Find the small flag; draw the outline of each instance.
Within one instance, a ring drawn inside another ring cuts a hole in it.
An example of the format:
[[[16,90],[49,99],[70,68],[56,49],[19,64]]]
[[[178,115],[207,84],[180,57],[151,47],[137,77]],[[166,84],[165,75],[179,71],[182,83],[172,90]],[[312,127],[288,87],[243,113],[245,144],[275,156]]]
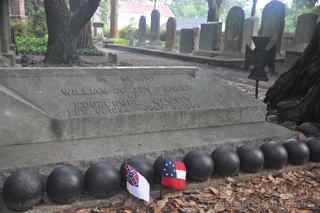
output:
[[[138,198],[146,201],[149,202],[150,198],[150,185],[144,176],[143,176],[135,169],[131,166],[127,164],[126,166],[127,174],[127,183],[126,183],[129,193]]]
[[[186,167],[184,163],[177,161],[169,160],[165,160],[162,172],[161,184],[164,186],[169,187],[176,189],[182,189],[186,188]]]

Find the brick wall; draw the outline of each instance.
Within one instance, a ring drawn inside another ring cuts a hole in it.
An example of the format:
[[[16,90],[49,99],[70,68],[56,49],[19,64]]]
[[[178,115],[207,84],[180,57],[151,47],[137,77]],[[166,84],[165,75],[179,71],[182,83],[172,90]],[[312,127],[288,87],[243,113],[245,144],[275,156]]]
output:
[[[25,4],[25,0],[10,0],[11,8],[10,14],[11,18],[17,18],[19,19],[24,18],[26,17]]]

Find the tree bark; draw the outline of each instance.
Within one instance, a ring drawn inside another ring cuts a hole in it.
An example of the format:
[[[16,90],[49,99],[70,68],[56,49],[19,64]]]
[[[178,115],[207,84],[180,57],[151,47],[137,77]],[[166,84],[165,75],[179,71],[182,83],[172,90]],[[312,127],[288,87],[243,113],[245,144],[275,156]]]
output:
[[[80,33],[80,35],[77,46],[78,49],[83,49],[94,48],[92,36],[92,32],[91,21],[89,21],[82,29]]]
[[[45,63],[50,64],[71,64],[79,61],[79,56],[77,50],[77,46],[81,30],[85,25],[89,21],[99,5],[100,0],[88,0],[84,1],[80,6],[80,0],[70,0],[70,10],[67,6],[65,0],[45,0],[45,10],[47,15],[48,37],[48,46],[46,55],[45,59]]]
[[[118,37],[118,3],[119,5],[118,0],[111,0],[110,3],[110,8],[111,6],[110,13],[110,33],[112,38],[114,38]]]
[[[265,101],[270,109],[276,109],[283,119],[292,120],[298,122],[320,122],[320,22],[316,28],[311,41],[300,59],[286,72],[280,76],[280,77],[268,91],[266,95]]]

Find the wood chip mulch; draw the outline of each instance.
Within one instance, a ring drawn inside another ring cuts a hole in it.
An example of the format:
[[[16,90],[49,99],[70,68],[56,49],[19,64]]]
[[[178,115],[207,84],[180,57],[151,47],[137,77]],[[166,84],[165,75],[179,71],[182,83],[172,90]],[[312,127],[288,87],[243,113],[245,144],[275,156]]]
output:
[[[224,179],[217,184],[210,183],[209,186],[183,191],[179,191],[165,194],[162,199],[155,199],[148,204],[129,196],[125,199],[113,202],[110,206],[87,209],[78,209],[69,212],[72,213],[140,213],[148,212],[157,213],[163,212],[172,213],[221,213],[219,212],[236,213],[244,212],[253,213],[261,212],[272,213],[305,213],[320,212],[320,166],[317,166],[297,168],[276,174],[264,174],[247,179],[231,178]]]

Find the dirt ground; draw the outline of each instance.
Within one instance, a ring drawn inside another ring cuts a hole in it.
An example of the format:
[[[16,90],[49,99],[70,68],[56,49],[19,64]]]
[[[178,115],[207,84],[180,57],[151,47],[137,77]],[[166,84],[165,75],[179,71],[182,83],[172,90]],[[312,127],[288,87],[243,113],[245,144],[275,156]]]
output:
[[[310,166],[288,168],[283,171],[274,173],[267,172],[257,175],[246,177],[241,176],[232,178],[218,179],[212,178],[207,186],[203,187],[198,187],[183,191],[178,191],[166,193],[161,200],[158,198],[148,203],[138,200],[129,195],[125,198],[113,201],[107,206],[103,206],[92,208],[65,210],[57,213],[143,213],[147,212],[154,213],[158,213],[162,212],[167,213],[220,213],[224,212],[231,213],[255,213],[259,212],[264,213],[307,213],[320,212],[320,165],[308,165]]]

